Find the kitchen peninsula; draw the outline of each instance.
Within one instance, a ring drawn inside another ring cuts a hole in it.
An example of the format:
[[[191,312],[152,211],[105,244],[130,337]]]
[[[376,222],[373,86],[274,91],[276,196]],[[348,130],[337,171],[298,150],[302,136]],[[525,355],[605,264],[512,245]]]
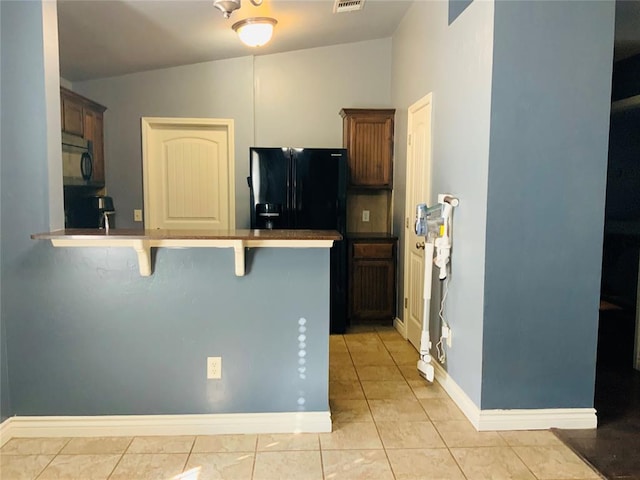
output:
[[[151,276],[151,247],[182,248],[233,248],[235,257],[235,274],[242,277],[245,273],[245,248],[330,248],[334,241],[343,239],[339,232],[322,230],[158,230],[113,230],[109,231],[102,229],[68,229],[44,233],[34,234],[30,238],[50,240],[55,247],[129,247],[134,249],[138,256],[140,276]]]
[[[97,420],[95,435],[125,435],[133,423],[143,421],[154,434],[170,431],[177,435],[236,433],[330,432],[331,428],[328,394],[330,291],[330,246],[342,237],[335,231],[287,230],[178,231],[112,229],[106,230],[61,230],[34,235],[30,255],[24,259],[34,273],[29,282],[47,293],[30,301],[32,305],[46,299],[55,305],[40,318],[47,333],[40,342],[58,371],[74,368],[77,376],[62,385],[64,393],[77,391],[77,377],[90,386],[71,411],[63,400],[50,406],[39,396],[18,415],[85,415]],[[150,250],[147,258],[153,261],[153,275],[140,276],[135,246]],[[206,361],[210,356],[222,358],[221,379],[207,379]],[[232,270],[239,257],[246,262],[246,275],[236,276]],[[90,345],[82,363],[75,360]]]

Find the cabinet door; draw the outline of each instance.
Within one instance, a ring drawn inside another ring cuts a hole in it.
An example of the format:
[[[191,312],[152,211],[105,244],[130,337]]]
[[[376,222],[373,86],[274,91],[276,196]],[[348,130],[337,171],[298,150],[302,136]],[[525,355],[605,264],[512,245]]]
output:
[[[75,101],[74,100],[63,96],[61,100],[62,118],[62,129],[64,132],[80,136],[83,136],[84,131],[83,114],[83,108],[82,103]]]
[[[395,241],[351,241],[350,246],[349,269],[350,276],[349,317],[355,319],[392,319],[395,315],[395,299],[396,295],[395,278]]]
[[[344,124],[343,129],[343,144],[348,149],[350,178],[350,185],[355,187],[378,188],[392,188],[393,178],[393,152],[394,110],[359,110],[349,109],[343,111]]]
[[[387,260],[355,260],[353,264],[352,274],[351,309],[351,317],[365,319],[372,318],[393,318],[394,314],[395,287],[394,282],[394,262]]]

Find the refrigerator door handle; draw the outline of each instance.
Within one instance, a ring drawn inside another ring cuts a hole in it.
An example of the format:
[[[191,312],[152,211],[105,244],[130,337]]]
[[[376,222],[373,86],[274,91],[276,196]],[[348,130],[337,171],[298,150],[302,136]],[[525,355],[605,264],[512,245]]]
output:
[[[297,181],[297,177],[296,158],[291,151],[289,159],[290,163],[291,194],[291,203],[290,212],[292,224],[293,228],[297,227],[298,219],[297,191],[298,187]]]

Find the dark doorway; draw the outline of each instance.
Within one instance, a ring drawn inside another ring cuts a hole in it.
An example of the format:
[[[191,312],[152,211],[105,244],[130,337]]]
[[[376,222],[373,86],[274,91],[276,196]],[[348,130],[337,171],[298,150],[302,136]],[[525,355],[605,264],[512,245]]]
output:
[[[598,425],[597,430],[556,430],[559,437],[608,479],[640,479],[640,371],[633,367],[640,367],[635,348],[637,332],[638,279],[640,240],[640,54],[614,63],[612,105],[607,179],[600,311],[599,318],[597,364],[594,405],[597,411]]]

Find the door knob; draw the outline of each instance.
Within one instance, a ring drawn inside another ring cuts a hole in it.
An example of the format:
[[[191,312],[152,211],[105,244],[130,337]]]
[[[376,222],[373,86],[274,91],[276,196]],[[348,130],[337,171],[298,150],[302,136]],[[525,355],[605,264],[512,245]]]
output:
[[[424,249],[425,247],[425,243],[423,242],[416,242],[416,248],[419,249]]]

